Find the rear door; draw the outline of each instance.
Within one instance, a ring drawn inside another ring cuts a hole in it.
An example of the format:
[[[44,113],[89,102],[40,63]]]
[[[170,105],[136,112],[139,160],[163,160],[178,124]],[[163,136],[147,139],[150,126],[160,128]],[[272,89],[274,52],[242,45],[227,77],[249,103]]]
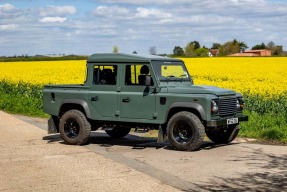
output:
[[[119,93],[117,90],[118,81],[119,79],[117,65],[113,64],[100,64],[94,66],[93,78],[93,82],[89,92],[88,93],[88,99],[94,111],[95,111],[102,117],[118,117],[119,108],[118,105],[118,101]]]

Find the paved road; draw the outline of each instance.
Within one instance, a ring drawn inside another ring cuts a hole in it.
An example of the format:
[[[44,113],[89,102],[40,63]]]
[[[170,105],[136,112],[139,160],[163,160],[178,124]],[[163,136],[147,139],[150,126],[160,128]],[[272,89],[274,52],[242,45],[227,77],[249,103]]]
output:
[[[138,186],[142,186],[147,182],[154,182],[153,186],[145,189],[153,191],[171,190],[194,191],[287,191],[287,146],[275,146],[244,143],[236,141],[229,145],[214,145],[213,143],[206,141],[199,151],[189,152],[176,151],[172,149],[169,143],[158,145],[155,138],[144,138],[134,134],[122,139],[114,140],[110,139],[104,132],[93,132],[91,138],[91,144],[84,146],[68,146],[63,144],[59,135],[47,135],[41,132],[43,136],[41,142],[46,142],[43,147],[49,146],[49,150],[54,151],[59,147],[64,148],[68,147],[68,150],[82,149],[87,153],[95,155],[94,157],[106,159],[108,162],[115,163],[142,175],[132,178],[132,182],[142,182]],[[46,124],[40,119],[36,119],[17,116],[17,118],[25,121],[32,125],[46,130]],[[76,155],[71,163],[76,164],[81,161],[82,155]],[[108,170],[121,177],[122,172],[118,172],[111,166]],[[125,182],[120,189],[129,191],[129,189],[124,187]],[[107,165],[100,163],[102,168]],[[96,159],[94,164],[99,164]],[[30,129],[28,125],[24,129]],[[169,186],[168,190],[159,187],[165,188]],[[0,129],[3,129],[0,122]],[[144,177],[150,178],[148,181]],[[34,132],[37,129],[33,128]]]
[[[78,146],[72,146],[66,145],[61,142],[46,137],[46,131],[18,119],[0,111],[0,191],[62,191],[74,192],[83,191],[108,191],[106,192],[115,191],[177,191],[179,190],[163,183],[159,180],[125,165],[116,162],[92,151],[84,147]],[[36,119],[32,119],[37,125],[43,123]]]

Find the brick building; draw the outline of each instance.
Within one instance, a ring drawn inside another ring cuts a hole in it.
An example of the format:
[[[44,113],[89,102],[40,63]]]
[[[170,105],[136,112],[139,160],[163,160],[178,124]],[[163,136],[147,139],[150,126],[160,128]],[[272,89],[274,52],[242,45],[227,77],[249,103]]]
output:
[[[263,49],[259,50],[250,50],[244,51],[243,53],[239,53],[228,55],[231,56],[271,56],[271,50]]]

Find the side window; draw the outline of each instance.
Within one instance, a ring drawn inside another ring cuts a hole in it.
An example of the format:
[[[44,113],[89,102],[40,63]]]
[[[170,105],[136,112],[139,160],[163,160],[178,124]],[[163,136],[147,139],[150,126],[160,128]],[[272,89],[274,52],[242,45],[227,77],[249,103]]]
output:
[[[148,66],[146,65],[126,65],[125,78],[125,85],[145,85],[145,77],[147,76],[151,76],[149,70]],[[153,81],[152,84],[153,86]]]
[[[115,65],[96,65],[98,66],[94,66],[93,81],[94,84],[99,84],[112,85],[116,85],[117,70],[117,66]]]

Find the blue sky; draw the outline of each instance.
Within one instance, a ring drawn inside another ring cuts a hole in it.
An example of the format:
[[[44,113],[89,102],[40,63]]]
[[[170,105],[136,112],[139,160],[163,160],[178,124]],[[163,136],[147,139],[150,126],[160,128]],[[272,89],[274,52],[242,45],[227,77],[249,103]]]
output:
[[[250,48],[256,44],[267,43],[271,41],[287,50],[287,1],[283,0],[166,0],[142,0],[138,1],[130,0],[73,0],[15,0],[8,1],[0,0],[0,56],[47,54],[75,54],[88,55],[98,52],[112,52],[112,48],[116,45],[121,53],[131,53],[135,51],[141,54],[147,54],[150,47],[156,46],[157,53],[172,53],[174,46],[180,46],[184,48],[188,42],[196,40],[203,46],[209,47],[214,43],[224,43],[235,38],[240,41],[244,41]]]

